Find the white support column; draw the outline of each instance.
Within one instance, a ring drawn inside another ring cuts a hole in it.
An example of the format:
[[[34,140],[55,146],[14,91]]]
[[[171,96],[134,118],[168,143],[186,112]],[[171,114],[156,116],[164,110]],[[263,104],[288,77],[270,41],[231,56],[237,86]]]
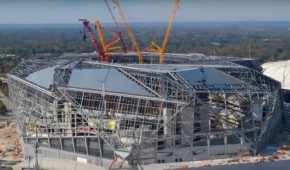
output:
[[[194,127],[193,125],[195,124],[193,123],[194,117],[194,107],[185,107],[181,114],[182,124],[181,123],[182,133],[184,136],[182,140],[183,145],[184,144],[188,144],[192,143],[192,138],[191,140],[189,136],[192,136]]]
[[[171,115],[172,117],[171,113],[172,114],[171,112],[166,109],[168,108],[163,108],[163,112],[164,128],[164,137],[167,138],[166,141],[166,146],[171,147],[172,145],[172,140],[171,138],[173,134],[172,131],[172,122],[170,120]]]
[[[62,127],[65,127],[66,128],[65,131],[66,136],[70,136],[70,137],[72,136],[71,121],[71,104],[69,103],[64,103],[64,122],[62,122]]]
[[[224,139],[224,150],[225,156],[227,153],[227,140],[228,142],[227,138],[227,134],[225,134]]]

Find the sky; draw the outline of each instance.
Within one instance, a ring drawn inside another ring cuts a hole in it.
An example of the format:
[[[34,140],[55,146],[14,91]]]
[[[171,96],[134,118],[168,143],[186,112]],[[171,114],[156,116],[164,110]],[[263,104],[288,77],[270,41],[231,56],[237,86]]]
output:
[[[103,0],[0,0],[0,24],[36,24],[59,23],[78,23],[78,18],[85,18],[89,20],[93,20],[97,19],[104,23],[113,22]],[[290,0],[181,0],[180,5],[175,18],[175,22],[216,21],[290,21]],[[169,20],[174,0],[119,0],[119,3],[125,15],[128,22],[166,22]],[[113,4],[111,0],[108,0],[117,19],[120,21],[120,17],[115,9],[113,9]]]

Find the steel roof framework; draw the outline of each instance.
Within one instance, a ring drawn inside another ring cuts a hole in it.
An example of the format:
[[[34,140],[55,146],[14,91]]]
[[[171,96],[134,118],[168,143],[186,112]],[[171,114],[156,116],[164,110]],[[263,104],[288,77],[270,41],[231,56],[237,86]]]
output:
[[[34,143],[36,127],[39,133],[38,141],[41,146],[82,154],[113,159],[117,155],[121,155],[130,163],[158,162],[165,158],[173,163],[176,158],[184,160],[193,160],[226,157],[236,154],[244,155],[257,153],[270,133],[274,118],[280,116],[280,110],[279,83],[251,69],[244,67],[223,67],[212,61],[205,67],[212,67],[245,83],[243,85],[231,84],[226,85],[227,89],[218,89],[204,83],[201,89],[190,84],[174,71],[147,71],[138,67],[112,64],[108,65],[84,63],[75,60],[54,69],[54,81],[51,89],[44,89],[31,82],[27,82],[24,75],[17,70],[8,76],[9,89],[13,106],[13,113],[16,119],[18,132],[27,143]],[[139,96],[135,94],[119,93],[107,91],[105,85],[102,90],[83,89],[75,87],[69,87],[68,83],[73,69],[88,68],[105,68],[103,67],[116,69],[131,81],[137,84],[154,96]],[[199,67],[195,63],[196,68],[204,67],[206,62],[202,62]]]

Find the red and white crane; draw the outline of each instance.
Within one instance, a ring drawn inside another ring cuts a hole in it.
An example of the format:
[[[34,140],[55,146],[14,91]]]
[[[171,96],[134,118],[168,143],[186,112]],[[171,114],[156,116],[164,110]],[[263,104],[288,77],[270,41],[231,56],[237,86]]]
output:
[[[89,24],[89,21],[86,19],[79,19],[79,22],[80,20],[83,24],[86,30],[89,35],[90,39],[99,55],[100,55],[100,60],[102,63],[105,59],[105,54],[101,48],[101,47],[98,42]]]

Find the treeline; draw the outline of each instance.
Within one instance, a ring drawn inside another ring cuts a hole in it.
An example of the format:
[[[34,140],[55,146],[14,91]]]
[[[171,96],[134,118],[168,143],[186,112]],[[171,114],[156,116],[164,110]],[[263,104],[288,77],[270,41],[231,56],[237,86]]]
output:
[[[287,27],[269,28],[258,28],[254,29],[238,28],[199,28],[201,29],[193,28],[181,28],[175,27],[172,32],[167,47],[167,52],[188,53],[202,53],[206,55],[232,56],[237,57],[249,57],[261,59],[262,62],[277,60],[290,59],[290,32]],[[148,36],[140,36],[143,35],[151,35],[151,39],[155,39],[161,46],[165,32],[159,34],[155,34],[149,28],[147,31],[143,31],[138,38],[141,46],[148,44]]]
[[[50,29],[19,29],[7,30],[5,29],[0,31],[0,53],[9,54],[14,54],[21,57],[32,57],[42,53],[61,54],[67,52],[80,52],[78,53],[84,52],[93,51],[92,46],[88,43],[84,43],[81,41],[81,37],[80,33],[78,29]]]
[[[242,27],[221,27],[199,28],[187,26],[182,28],[175,24],[172,30],[166,50],[166,52],[187,53],[203,53],[207,55],[233,56],[238,57],[251,57],[258,58],[264,61],[285,59],[289,59],[290,53],[290,38],[288,28],[284,27],[264,28],[253,28],[249,29]],[[15,54],[19,58],[9,59],[0,59],[0,73],[8,72],[23,58],[29,58],[38,57],[42,58],[58,56],[64,53],[76,53],[93,52],[95,50],[89,39],[88,34],[86,42],[83,41],[83,29],[81,24],[79,28],[74,27],[70,28],[50,28],[0,29],[0,54]],[[150,44],[153,39],[161,46],[166,30],[166,25],[158,27],[148,27],[144,26],[132,27],[136,39],[141,49],[143,49]],[[123,34],[123,38],[127,47],[133,49],[125,30],[122,30]],[[105,34],[105,38],[108,42],[114,37],[104,30]],[[114,30],[114,28],[106,28],[109,30]]]

